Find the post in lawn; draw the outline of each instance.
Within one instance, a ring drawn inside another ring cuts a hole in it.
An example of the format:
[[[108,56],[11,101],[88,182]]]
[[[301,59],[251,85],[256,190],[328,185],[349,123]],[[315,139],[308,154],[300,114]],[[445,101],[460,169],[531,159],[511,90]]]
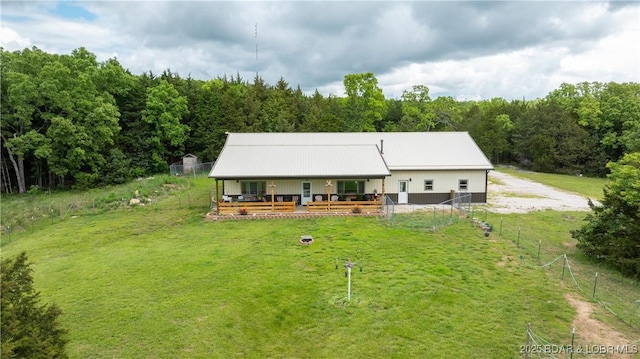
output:
[[[562,272],[561,280],[564,280],[565,269],[567,262],[567,258],[565,253],[564,256]]]
[[[351,262],[349,259],[345,263],[344,265],[347,270],[348,286],[348,296],[347,298],[349,302],[351,298],[351,270],[352,268],[356,263]]]

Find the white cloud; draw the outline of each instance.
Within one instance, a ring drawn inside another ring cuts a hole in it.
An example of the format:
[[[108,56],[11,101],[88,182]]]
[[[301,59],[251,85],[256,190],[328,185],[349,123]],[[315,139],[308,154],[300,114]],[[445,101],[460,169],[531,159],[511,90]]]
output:
[[[8,27],[0,27],[0,45],[6,49],[19,49],[31,47],[32,43],[30,39],[22,36],[12,29]]]
[[[16,50],[35,45],[47,52],[68,53],[83,45],[102,61],[117,54],[121,65],[137,74],[151,70],[158,73],[169,68],[183,76],[206,79],[239,73],[245,80],[252,80],[256,70],[271,85],[282,77],[293,87],[299,85],[309,94],[317,88],[323,94],[345,95],[341,79],[348,73],[373,71],[388,98],[399,98],[403,91],[416,84],[429,85],[432,97],[446,95],[461,99],[542,97],[564,82],[599,81],[638,82],[640,78],[640,3],[613,6],[604,2],[401,2],[161,2],[145,1],[125,2],[76,2],[96,16],[95,20],[67,19],[50,14],[56,3],[30,2],[7,7],[3,4],[0,44],[8,50]],[[259,60],[255,60],[255,42],[259,45]],[[260,27],[257,41],[254,32],[255,22]]]

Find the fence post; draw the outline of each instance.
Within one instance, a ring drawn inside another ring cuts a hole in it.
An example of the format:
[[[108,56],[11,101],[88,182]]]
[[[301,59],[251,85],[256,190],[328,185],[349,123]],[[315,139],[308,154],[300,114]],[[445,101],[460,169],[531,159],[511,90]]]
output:
[[[575,332],[575,327],[573,327],[572,332],[571,348],[570,353],[570,359],[574,358],[573,357],[573,355],[574,349],[573,351],[574,346]]]
[[[565,253],[564,255],[563,264],[561,280],[564,280],[565,269],[567,261],[567,258]]]
[[[526,336],[525,356],[525,359],[527,359],[529,358],[530,340],[530,331],[531,323],[528,323],[527,327]]]
[[[595,299],[596,289],[597,286],[598,272],[596,272],[595,275],[593,291],[592,298]]]
[[[449,224],[453,223],[452,222],[453,214],[453,210],[454,206],[453,203],[451,204],[450,215]]]
[[[436,208],[434,205],[433,210],[433,226],[435,231],[435,228],[437,228],[437,219],[436,212]]]

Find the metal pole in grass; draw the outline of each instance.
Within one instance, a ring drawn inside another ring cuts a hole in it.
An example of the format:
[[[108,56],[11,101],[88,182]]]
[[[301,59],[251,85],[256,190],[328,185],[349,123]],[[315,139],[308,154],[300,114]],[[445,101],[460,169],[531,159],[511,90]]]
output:
[[[573,327],[572,330],[572,337],[571,344],[570,355],[570,359],[573,358],[574,338],[575,340],[575,327]]]
[[[541,245],[541,240],[539,240],[538,253],[537,257],[538,261],[540,261],[540,257]]]
[[[567,260],[566,254],[564,254],[563,264],[561,280],[564,280],[565,268],[566,268]]]
[[[499,234],[501,237],[502,233],[502,228],[503,222],[503,218],[500,219],[500,225]]]
[[[437,227],[436,211],[436,207],[433,207],[433,218],[432,225],[434,229]]]
[[[525,359],[527,359],[529,358],[530,338],[530,331],[531,323],[528,323],[527,327],[526,336],[525,356]]]
[[[487,210],[485,207],[484,219],[485,223],[487,220]]]
[[[595,298],[597,283],[598,276],[598,272],[596,272],[595,275],[593,290],[592,298]]]
[[[352,268],[356,263],[351,262],[348,258],[347,262],[344,263],[344,265],[347,271],[348,285],[348,296],[347,298],[349,302],[351,298],[351,270]]]
[[[449,221],[450,225],[452,223],[453,213],[453,202],[451,205],[450,213],[450,217]]]
[[[517,241],[516,245],[517,243],[517,247],[519,247],[519,243],[520,239],[521,228],[519,226],[518,230]]]

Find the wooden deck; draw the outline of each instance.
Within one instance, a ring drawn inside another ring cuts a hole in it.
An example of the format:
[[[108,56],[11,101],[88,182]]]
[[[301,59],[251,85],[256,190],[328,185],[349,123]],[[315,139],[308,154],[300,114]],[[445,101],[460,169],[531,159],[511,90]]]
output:
[[[241,212],[245,212],[247,214],[276,212],[296,212],[296,203],[292,201],[290,202],[228,202],[218,203],[219,214],[241,214]]]
[[[297,211],[312,213],[368,213],[379,212],[382,208],[382,203],[379,199],[372,201],[323,201],[309,202],[304,206],[296,206],[296,202],[226,202],[218,203],[219,215],[238,214],[280,213],[293,213]]]
[[[375,212],[381,210],[382,203],[379,201],[327,201],[307,202],[306,206],[307,212],[352,212],[353,214],[355,208],[359,208],[360,212]]]

